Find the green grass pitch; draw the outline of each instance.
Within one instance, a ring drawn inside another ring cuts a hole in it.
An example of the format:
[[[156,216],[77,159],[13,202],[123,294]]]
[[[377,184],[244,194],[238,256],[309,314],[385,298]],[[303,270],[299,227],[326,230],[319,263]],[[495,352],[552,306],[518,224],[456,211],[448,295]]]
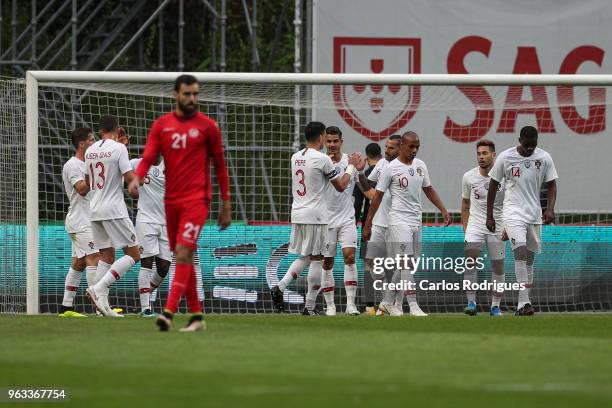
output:
[[[83,319],[63,319],[53,316],[0,316],[0,388],[47,387],[68,389],[71,401],[57,404],[29,404],[0,403],[0,408],[5,406],[154,407],[377,407],[568,407],[576,408],[612,406],[612,314],[540,314],[532,318],[449,315],[435,315],[425,318],[356,317],[340,316],[333,318],[290,315],[207,315],[208,331],[196,333],[180,333],[176,329],[186,323],[186,316],[177,316],[172,333],[159,333],[152,320],[135,317],[116,319],[90,317]]]

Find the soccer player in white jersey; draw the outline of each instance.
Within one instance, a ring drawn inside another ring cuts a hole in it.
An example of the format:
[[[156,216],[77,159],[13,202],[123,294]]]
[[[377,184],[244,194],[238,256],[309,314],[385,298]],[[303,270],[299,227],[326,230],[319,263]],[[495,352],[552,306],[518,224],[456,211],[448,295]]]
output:
[[[63,166],[62,178],[65,190],[70,204],[65,222],[65,227],[70,236],[72,243],[72,257],[71,266],[65,280],[65,290],[59,316],[64,317],[86,317],[74,310],[74,300],[79,287],[83,271],[87,270],[86,277],[89,286],[95,283],[98,258],[98,250],[95,245],[91,234],[89,199],[89,187],[85,179],[85,150],[95,142],[94,135],[90,128],[77,128],[72,133],[72,143],[75,148],[75,154]]]
[[[139,190],[138,204],[135,230],[140,246],[141,266],[138,277],[141,310],[140,315],[144,317],[152,317],[156,315],[151,311],[150,299],[151,289],[159,286],[168,273],[172,259],[166,226],[166,219],[164,205],[165,181],[165,167],[161,157],[150,169],[144,179],[144,183]],[[132,159],[130,162],[131,168],[135,171],[142,159]],[[152,271],[155,265],[155,273]]]
[[[326,245],[324,256],[321,286],[326,304],[326,315],[331,316],[336,315],[336,309],[334,301],[334,290],[335,284],[333,274],[333,268],[337,243],[341,245],[344,263],[344,282],[347,301],[345,313],[349,315],[360,315],[355,303],[358,281],[357,269],[355,263],[355,256],[357,245],[357,232],[353,202],[353,191],[358,180],[356,173],[343,192],[339,192],[332,188],[327,188],[325,198],[329,215]],[[343,142],[341,130],[335,126],[331,126],[326,129],[325,144],[327,154],[331,159],[339,174],[343,174],[348,166],[349,156],[342,153],[341,148]]]
[[[388,225],[388,214],[390,209],[391,197],[388,191],[383,197],[380,207],[372,221],[371,236],[367,241],[367,245],[365,261],[365,272],[372,274],[374,282],[385,280],[385,273],[377,274],[373,273],[373,262],[374,258],[383,258],[387,256],[386,245],[386,240]],[[391,135],[385,143],[385,158],[378,161],[375,167],[367,178],[361,173],[359,177],[361,185],[366,187],[364,189],[364,194],[368,199],[373,200],[376,190],[375,188],[386,165],[397,158],[399,151],[401,135]],[[382,305],[376,313],[379,315],[384,314],[387,309],[386,305],[392,304],[396,304],[398,310],[401,310],[403,297],[390,290],[385,290]]]
[[[541,230],[542,220],[547,224],[554,221],[554,209],[557,193],[556,181],[558,177],[553,160],[549,153],[537,147],[538,133],[534,127],[526,126],[520,130],[519,145],[506,150],[500,154],[490,172],[489,194],[487,200],[487,211],[486,226],[492,232],[497,231],[494,215],[494,205],[498,185],[506,178],[505,195],[503,205],[503,220],[505,232],[510,240],[515,260],[515,271],[517,282],[524,285],[524,290],[520,288],[516,315],[523,316],[533,315],[535,311],[529,299],[529,291],[533,283],[533,266],[535,253],[541,253]],[[548,191],[547,207],[543,214],[540,202],[540,191],[544,183]]]
[[[476,150],[478,166],[466,172],[462,179],[462,193],[461,218],[465,236],[465,253],[466,259],[472,259],[470,266],[479,255],[483,244],[487,244],[489,258],[492,266],[492,276],[495,288],[492,294],[490,316],[501,316],[500,303],[504,289],[497,286],[505,282],[505,277],[503,265],[505,257],[505,244],[502,240],[502,208],[504,196],[504,182],[499,184],[495,200],[493,213],[496,226],[496,232],[490,232],[486,226],[487,197],[490,180],[489,172],[493,165],[496,155],[494,142],[482,138],[476,145]],[[467,315],[477,315],[476,300],[476,291],[468,290],[466,294],[468,304],[464,311]],[[469,267],[464,274],[464,279],[476,284],[478,271],[474,267]]]
[[[123,182],[129,183],[134,178],[134,173],[130,165],[126,146],[118,141],[118,125],[117,118],[113,116],[103,116],[99,123],[101,139],[88,148],[85,154],[85,164],[88,182],[92,193],[90,204],[92,233],[95,245],[99,248],[101,260],[98,264],[98,282],[87,289],[88,294],[103,315],[116,317],[121,316],[109,308],[108,297],[110,286],[130,269],[140,259],[138,243],[134,227],[129,219],[123,193]],[[124,256],[115,261],[115,248],[123,248]]]
[[[357,153],[349,156],[349,164],[344,174],[340,174],[339,169],[335,167],[330,157],[320,152],[323,146],[326,126],[320,122],[310,122],[305,128],[307,147],[295,153],[291,158],[292,190],[293,199],[291,215],[292,229],[289,248],[289,252],[300,256],[290,266],[288,271],[278,285],[271,288],[271,295],[275,311],[284,312],[283,297],[283,292],[290,283],[299,276],[306,266],[310,265],[307,279],[308,283],[308,291],[306,297],[306,304],[302,314],[307,315],[319,315],[315,308],[316,298],[321,285],[322,261],[326,246],[327,232],[327,227],[329,220],[325,192],[330,183],[337,191],[341,192],[345,190],[355,175],[356,171],[362,169],[365,165]]]
[[[421,189],[427,197],[441,212],[447,226],[451,221],[450,215],[431,184],[427,167],[423,161],[415,157],[420,147],[420,141],[418,135],[413,132],[408,132],[402,135],[399,156],[385,167],[376,186],[376,193],[371,204],[363,234],[366,239],[370,240],[373,219],[379,208],[386,191],[391,195],[391,204],[388,222],[387,251],[391,256],[401,255],[420,257],[422,218]],[[407,290],[399,295],[403,302],[403,296],[407,295],[411,316],[427,316],[418,305],[416,297],[416,290]],[[391,316],[402,316],[402,310],[393,304],[381,304]],[[414,282],[413,272],[409,269],[401,269],[399,274],[402,281],[409,282]]]

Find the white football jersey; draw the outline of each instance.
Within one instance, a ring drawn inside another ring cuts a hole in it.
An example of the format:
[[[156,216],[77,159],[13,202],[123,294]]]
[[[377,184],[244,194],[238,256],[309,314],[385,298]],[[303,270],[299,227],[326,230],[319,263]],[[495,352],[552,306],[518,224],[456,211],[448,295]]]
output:
[[[328,228],[336,228],[351,222],[355,223],[355,214],[353,192],[358,175],[356,172],[354,176],[350,181],[344,192],[338,192],[333,186],[329,186],[326,190],[326,198],[329,215],[328,224]],[[346,154],[342,154],[341,160],[334,165],[339,174],[344,174],[348,164],[349,156]]]
[[[415,158],[410,166],[405,164],[398,159],[393,160],[384,168],[377,185],[376,189],[384,193],[389,192],[391,196],[391,208],[389,214],[389,225],[397,225],[422,226],[422,213],[421,192],[423,187],[427,187],[431,185],[426,165],[422,160]]]
[[[337,178],[340,174],[329,156],[311,148],[306,148],[294,154],[291,159],[292,189],[293,200],[291,216],[291,222],[299,224],[328,224],[329,218],[325,195],[330,180]]]
[[[540,193],[542,184],[558,178],[553,161],[549,153],[539,148],[535,149],[531,156],[527,157],[521,156],[515,146],[502,152],[496,159],[494,166],[489,172],[489,176],[499,182],[505,179],[505,196],[503,204],[503,219],[506,226],[515,223],[542,224],[542,211],[540,201]]]
[[[464,174],[462,181],[462,198],[470,200],[470,206],[468,224],[477,228],[486,230],[486,222],[487,200],[490,177],[481,175],[479,167],[475,167]],[[502,210],[503,206],[505,182],[503,180],[499,185],[494,204],[493,213],[494,219],[496,223],[496,230],[501,231],[503,225],[502,220]]]
[[[97,221],[124,218],[129,218],[123,194],[123,174],[133,170],[130,165],[126,146],[111,139],[105,139],[96,142],[88,148],[85,154],[85,168],[88,173],[91,192],[90,211],[92,221]]]
[[[73,155],[63,166],[62,176],[64,187],[70,203],[65,222],[65,228],[68,233],[76,233],[81,232],[90,228],[90,206],[89,193],[84,197],[79,194],[74,187],[77,182],[81,181],[85,181],[85,163]]]
[[[384,194],[380,205],[372,221],[372,224],[382,227],[388,227],[388,215],[390,210],[391,200],[391,195],[388,193]],[[383,158],[378,161],[368,177],[368,180],[378,183],[383,170],[389,162]]]
[[[146,176],[145,176],[143,185],[139,188],[138,209],[136,220],[138,222],[166,225],[164,202],[165,186],[165,166],[162,159],[158,166],[151,166]],[[130,159],[131,168],[135,171],[142,159]]]

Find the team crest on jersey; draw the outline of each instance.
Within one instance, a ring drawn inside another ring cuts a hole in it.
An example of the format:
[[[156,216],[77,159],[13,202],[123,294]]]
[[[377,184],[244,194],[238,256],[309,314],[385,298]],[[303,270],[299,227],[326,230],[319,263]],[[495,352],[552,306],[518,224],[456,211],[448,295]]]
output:
[[[193,128],[189,129],[188,133],[191,138],[195,138],[199,136],[199,132],[197,128]]]
[[[533,163],[535,163],[535,166],[537,170],[540,170],[542,164],[541,160],[537,160]]]
[[[90,241],[88,244],[89,248],[93,250],[94,248],[94,242]]]
[[[410,176],[414,176],[414,169],[410,168],[408,171],[410,175]]]
[[[421,177],[425,176],[424,175],[424,171],[423,168],[419,167],[417,167],[417,174]]]
[[[159,169],[155,168],[152,171],[153,176],[155,177],[159,177],[160,171],[159,173]]]
[[[530,168],[531,164],[531,161],[530,160],[526,160],[525,162],[525,166],[526,168]]]

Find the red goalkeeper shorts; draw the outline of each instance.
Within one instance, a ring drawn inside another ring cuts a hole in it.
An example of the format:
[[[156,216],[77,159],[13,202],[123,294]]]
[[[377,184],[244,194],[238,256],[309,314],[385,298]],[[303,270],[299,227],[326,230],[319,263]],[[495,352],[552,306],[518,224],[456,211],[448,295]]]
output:
[[[170,250],[174,252],[176,245],[180,245],[194,249],[197,249],[197,242],[208,217],[209,207],[209,203],[204,201],[192,201],[187,203],[165,204],[167,228]]]

